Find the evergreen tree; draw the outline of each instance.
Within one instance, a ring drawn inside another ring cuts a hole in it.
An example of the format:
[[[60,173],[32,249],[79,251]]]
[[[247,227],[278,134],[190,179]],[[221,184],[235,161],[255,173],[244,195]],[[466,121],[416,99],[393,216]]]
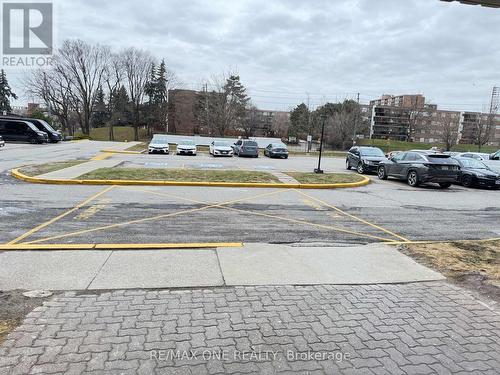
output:
[[[0,112],[6,111],[7,112],[11,112],[12,110],[10,103],[10,99],[17,99],[17,94],[13,93],[10,87],[4,70],[2,69],[0,73]]]
[[[308,108],[306,104],[302,103],[295,107],[292,111],[290,115],[290,119],[289,136],[293,137],[297,137],[297,138],[306,136],[308,132],[309,128],[309,119],[310,113]]]
[[[111,120],[114,125],[121,125],[121,126],[130,124],[131,120],[132,111],[131,104],[126,88],[122,85],[116,90],[111,94]]]
[[[96,96],[94,100],[94,111],[91,120],[92,127],[104,127],[109,117],[109,115],[105,101],[105,95],[103,90],[101,86],[99,86],[96,93]]]

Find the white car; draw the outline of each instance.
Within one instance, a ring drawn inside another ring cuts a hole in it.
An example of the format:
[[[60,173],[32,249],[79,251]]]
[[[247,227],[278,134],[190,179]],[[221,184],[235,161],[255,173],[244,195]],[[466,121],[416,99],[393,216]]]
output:
[[[223,141],[214,141],[210,144],[209,149],[209,153],[215,157],[218,156],[227,156],[232,157],[234,152],[230,144],[230,143]]]
[[[4,147],[5,146],[5,142],[2,137],[1,135],[0,138],[0,147]]]
[[[156,153],[169,154],[169,147],[168,140],[164,137],[155,136],[151,141],[149,144],[148,149],[148,153],[151,154]]]
[[[177,145],[177,155],[182,155],[180,154],[189,155],[196,155],[197,153],[197,149],[196,145],[193,141],[189,140],[182,140],[184,141],[180,141]]]

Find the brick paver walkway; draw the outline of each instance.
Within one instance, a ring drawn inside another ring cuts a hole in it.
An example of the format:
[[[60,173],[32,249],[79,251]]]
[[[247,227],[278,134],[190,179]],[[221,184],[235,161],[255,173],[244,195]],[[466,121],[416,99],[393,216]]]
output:
[[[133,374],[190,374],[277,373],[324,374],[440,374],[457,373],[498,374],[500,367],[500,316],[460,289],[443,282],[401,285],[274,287],[246,287],[167,291],[115,291],[95,295],[68,293],[56,298],[29,314],[23,325],[10,335],[0,348],[0,374],[50,373]]]

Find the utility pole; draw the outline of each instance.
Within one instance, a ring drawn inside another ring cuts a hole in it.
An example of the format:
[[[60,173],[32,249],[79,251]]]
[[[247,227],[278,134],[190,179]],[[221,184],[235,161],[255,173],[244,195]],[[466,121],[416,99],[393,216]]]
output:
[[[321,115],[322,123],[321,136],[320,141],[320,145],[318,162],[318,166],[315,170],[314,168],[314,173],[320,174],[325,173],[323,172],[325,171],[321,170],[321,166],[322,148],[323,144],[324,130],[326,118],[327,116],[324,114]]]
[[[308,154],[311,150],[312,142],[312,136],[310,126],[310,112],[311,114],[310,107],[310,97],[308,92],[306,92],[307,98],[307,111],[308,109],[307,118],[307,152]]]

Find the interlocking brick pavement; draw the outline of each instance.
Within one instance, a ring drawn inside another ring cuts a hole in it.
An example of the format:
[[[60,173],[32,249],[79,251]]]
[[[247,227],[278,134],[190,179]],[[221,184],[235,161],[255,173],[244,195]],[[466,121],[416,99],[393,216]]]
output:
[[[500,367],[500,315],[471,297],[464,290],[443,282],[396,285],[338,286],[271,286],[159,291],[125,290],[93,294],[66,293],[35,309],[0,347],[0,374],[46,374],[57,373],[80,374],[237,374],[248,373],[271,374],[278,373],[321,374],[498,374]]]

